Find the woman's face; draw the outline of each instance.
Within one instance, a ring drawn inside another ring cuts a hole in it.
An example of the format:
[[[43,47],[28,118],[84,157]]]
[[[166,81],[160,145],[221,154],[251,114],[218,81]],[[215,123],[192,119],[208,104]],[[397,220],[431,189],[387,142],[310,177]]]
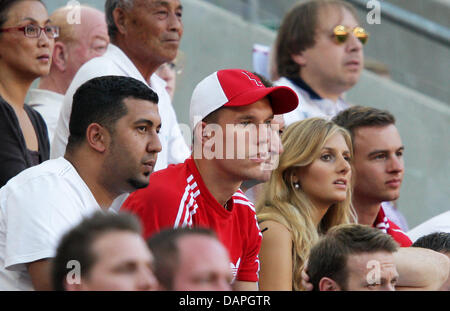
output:
[[[4,32],[0,33],[0,66],[5,70],[9,70],[26,79],[34,79],[38,77],[49,73],[54,44],[54,39],[49,39],[43,30],[38,38],[32,38],[24,36],[24,31],[15,29],[8,32]],[[6,22],[0,27],[3,29],[14,27],[23,27],[31,24],[43,27],[49,23],[48,13],[42,2],[25,0],[26,1],[20,1],[15,4],[9,9]]]
[[[296,177],[300,183],[301,188],[316,207],[328,207],[331,205],[345,200],[347,195],[348,188],[351,187],[351,165],[350,167],[351,153],[344,138],[341,133],[336,133],[327,140],[320,153],[319,158],[315,159],[311,164],[305,167],[298,168],[296,172]]]

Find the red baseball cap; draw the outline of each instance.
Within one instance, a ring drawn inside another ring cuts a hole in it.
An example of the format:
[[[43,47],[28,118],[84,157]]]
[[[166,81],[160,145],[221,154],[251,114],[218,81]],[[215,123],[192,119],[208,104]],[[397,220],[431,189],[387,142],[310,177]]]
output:
[[[240,69],[227,69],[217,71],[203,79],[194,89],[190,105],[190,120],[192,128],[200,121],[208,115],[222,106],[229,107],[243,106],[252,104],[265,97],[269,97],[274,114],[281,114],[289,112],[293,110],[298,106],[299,100],[297,95],[291,88],[284,86],[265,87],[261,80],[255,75],[248,71]]]

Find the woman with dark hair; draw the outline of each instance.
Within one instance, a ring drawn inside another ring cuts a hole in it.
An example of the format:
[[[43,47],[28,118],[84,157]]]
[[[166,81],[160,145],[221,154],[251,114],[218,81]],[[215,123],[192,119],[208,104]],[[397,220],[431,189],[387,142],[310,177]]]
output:
[[[54,40],[58,35],[58,28],[50,25],[47,11],[43,3],[38,0],[1,0],[0,5],[0,187],[24,169],[41,163],[49,158],[49,144],[46,125],[40,114],[24,103],[27,92],[34,80],[39,77],[49,73],[54,44]]]

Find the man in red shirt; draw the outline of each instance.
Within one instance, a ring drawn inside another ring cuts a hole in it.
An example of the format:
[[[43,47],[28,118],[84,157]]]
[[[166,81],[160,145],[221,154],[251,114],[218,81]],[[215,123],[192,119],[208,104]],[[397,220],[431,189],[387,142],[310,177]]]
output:
[[[404,174],[404,162],[403,157],[404,147],[399,133],[395,125],[395,117],[389,112],[370,107],[354,106],[341,112],[333,118],[334,122],[350,131],[352,137],[354,149],[354,170],[355,182],[353,192],[353,204],[357,213],[359,223],[376,227],[390,235],[403,247],[410,247],[412,243],[408,236],[394,223],[385,216],[381,203],[398,199]]]
[[[201,226],[213,229],[229,252],[234,279],[232,284],[234,290],[257,290],[259,263],[258,255],[262,236],[257,223],[254,206],[245,196],[239,188],[244,180],[260,178],[264,170],[274,168],[267,165],[273,147],[279,145],[273,141],[279,139],[278,134],[271,126],[273,116],[291,111],[298,106],[298,98],[294,91],[286,87],[266,87],[256,75],[242,69],[229,69],[215,72],[201,81],[194,90],[191,101],[190,112],[190,120],[194,135],[192,156],[182,164],[172,165],[151,175],[149,187],[132,193],[121,208],[138,215],[142,220],[145,238],[165,228]]]

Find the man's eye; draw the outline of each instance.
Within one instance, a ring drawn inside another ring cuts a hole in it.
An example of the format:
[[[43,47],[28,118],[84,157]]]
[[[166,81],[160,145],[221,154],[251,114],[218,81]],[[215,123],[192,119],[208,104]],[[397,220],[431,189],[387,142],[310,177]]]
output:
[[[157,15],[161,18],[164,18],[168,16],[168,11],[159,11],[155,14]]]
[[[147,131],[147,127],[145,126],[139,126],[141,127],[137,127],[137,130],[142,133],[146,133]]]

